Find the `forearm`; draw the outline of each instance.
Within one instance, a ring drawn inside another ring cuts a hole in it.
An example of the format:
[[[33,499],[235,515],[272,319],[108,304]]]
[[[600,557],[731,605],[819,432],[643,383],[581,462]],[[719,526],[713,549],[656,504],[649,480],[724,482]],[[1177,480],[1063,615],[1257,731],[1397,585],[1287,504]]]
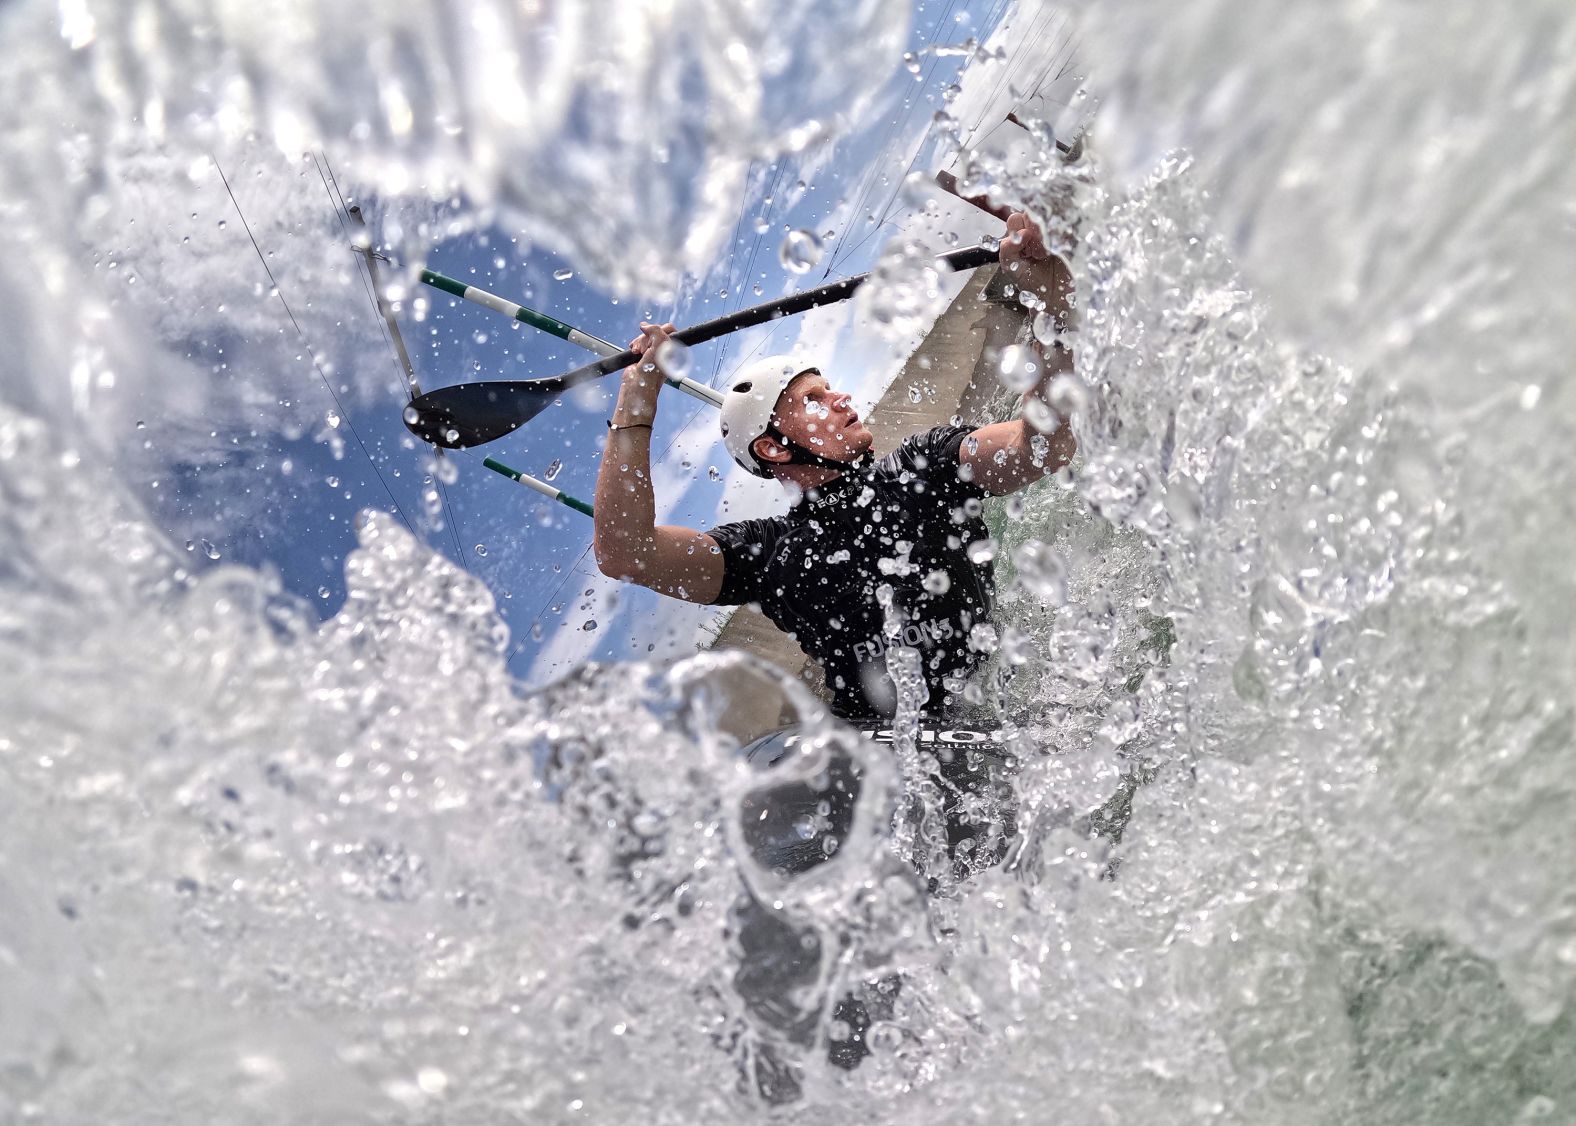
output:
[[[988,492],[999,495],[1017,490],[1066,465],[1078,450],[1068,416],[1073,398],[1057,381],[1074,379],[1072,353],[1060,340],[1072,323],[1074,288],[1069,270],[1063,260],[1046,252],[1039,230],[1020,212],[1008,219],[1007,237],[1003,241],[1000,270],[987,288],[986,299],[1015,310],[1020,319],[1013,344],[1001,343],[1002,377],[1011,385],[1023,389],[1020,399],[1022,418],[981,427],[972,433],[973,445],[965,447],[963,460]]]
[[[626,377],[607,437],[595,492],[594,552],[600,568],[606,573],[618,572],[617,577],[632,578],[650,556],[655,546],[655,499],[651,480],[650,451],[656,394],[642,386],[641,377]],[[656,373],[645,373],[645,382],[656,382]]]
[[[1052,396],[1051,387],[1058,379],[1073,372],[1073,354],[1060,338],[1071,328],[1074,287],[1069,269],[1059,257],[1051,256],[1035,262],[1017,261],[1012,263],[1024,290],[1034,295],[1025,305],[1027,331],[1020,336],[1033,353],[1039,369],[1038,377],[1020,398],[1024,414],[1038,431],[1048,434],[1061,423],[1061,412],[1053,406],[1053,399],[1061,399],[1065,410],[1065,396]]]
[[[1074,372],[1072,352],[1058,341],[1046,345],[1029,332],[1027,346],[1033,357],[1032,362],[1038,367],[1038,379],[1021,395],[1020,404],[1023,416],[1037,432],[1048,433],[1060,427],[1063,420],[1061,410],[1054,404],[1059,401],[1065,410],[1065,396],[1055,394],[1052,389],[1057,380]]]
[[[1042,343],[1026,323],[1019,337],[1020,345],[1028,354],[1024,362],[1033,371],[1033,381],[1020,397],[1020,418],[1015,424],[1017,431],[1009,444],[1008,464],[1014,467],[1008,475],[1011,480],[1032,480],[1044,473],[1053,472],[1070,462],[1078,450],[1069,415],[1073,397],[1065,383],[1058,388],[1058,381],[1074,380],[1074,366],[1072,352],[1058,340]]]

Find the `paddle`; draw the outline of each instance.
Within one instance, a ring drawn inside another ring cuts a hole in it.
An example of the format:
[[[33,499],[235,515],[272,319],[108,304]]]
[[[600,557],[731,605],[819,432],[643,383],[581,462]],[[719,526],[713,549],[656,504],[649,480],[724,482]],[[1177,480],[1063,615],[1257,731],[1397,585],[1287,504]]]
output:
[[[546,482],[514,469],[488,456],[484,461],[485,467],[587,516],[594,516],[594,511],[592,505],[559,490]]]
[[[617,346],[548,315],[429,269],[423,269],[419,277],[423,283],[458,298],[501,313],[515,320],[579,346],[602,356],[618,354],[619,350]]]
[[[521,381],[485,381],[437,389],[413,399],[403,415],[407,427],[422,440],[450,449],[468,448],[496,440],[518,429],[576,385],[625,368],[639,359],[636,353],[627,350],[553,377]],[[844,300],[870,279],[868,272],[738,311],[680,330],[671,337],[685,346],[693,346],[748,327]],[[981,246],[962,249],[939,256],[936,261],[955,271],[971,270],[998,259],[998,250]],[[689,380],[670,378],[666,381],[692,393],[716,403],[721,401],[716,391]]]

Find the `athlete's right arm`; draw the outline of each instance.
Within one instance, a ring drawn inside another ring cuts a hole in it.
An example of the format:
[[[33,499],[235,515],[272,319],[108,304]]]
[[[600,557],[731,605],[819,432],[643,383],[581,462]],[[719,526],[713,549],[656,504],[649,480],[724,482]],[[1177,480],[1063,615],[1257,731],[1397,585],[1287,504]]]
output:
[[[624,370],[619,398],[612,419],[595,491],[594,552],[600,571],[610,577],[636,583],[670,596],[704,604],[711,604],[721,592],[725,562],[712,536],[688,528],[656,525],[650,462],[651,429],[662,378],[653,361],[656,350],[676,326],[642,324],[642,335],[630,344],[643,358]]]

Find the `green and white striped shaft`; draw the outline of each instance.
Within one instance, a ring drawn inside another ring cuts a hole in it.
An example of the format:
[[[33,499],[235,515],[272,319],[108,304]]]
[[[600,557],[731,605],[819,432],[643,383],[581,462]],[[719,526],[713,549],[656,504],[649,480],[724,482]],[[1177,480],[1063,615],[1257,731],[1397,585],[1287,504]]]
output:
[[[604,357],[618,355],[623,349],[544,314],[424,268],[420,277],[424,283],[468,301],[496,311],[584,348]],[[722,393],[686,377],[663,376],[666,383],[714,407],[721,408]]]
[[[423,268],[420,279],[426,284],[460,298],[493,310],[603,356],[617,355],[622,350],[611,343],[579,330],[552,317],[460,281]]]
[[[488,468],[521,484],[557,502],[589,516],[594,516],[594,510],[591,504],[562,492],[546,482],[511,468],[488,456],[483,464]]]

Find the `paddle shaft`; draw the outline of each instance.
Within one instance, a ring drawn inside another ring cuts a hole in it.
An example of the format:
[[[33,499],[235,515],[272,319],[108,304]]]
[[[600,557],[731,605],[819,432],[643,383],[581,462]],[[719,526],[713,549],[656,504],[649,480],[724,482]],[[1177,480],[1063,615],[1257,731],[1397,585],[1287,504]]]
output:
[[[407,427],[422,440],[448,448],[467,448],[493,441],[515,431],[577,384],[620,370],[640,360],[638,353],[627,351],[603,358],[558,376],[531,380],[497,380],[455,385],[434,390],[411,401],[404,414]],[[866,273],[731,313],[675,332],[671,339],[691,347],[741,329],[845,300],[870,278]],[[996,248],[970,247],[940,256],[934,261],[954,271],[966,271],[999,259]],[[664,376],[665,381],[715,406],[721,406],[722,394],[685,377]]]
[[[421,279],[425,284],[462,299],[500,313],[605,357],[617,356],[621,353],[616,345],[540,312],[428,269],[422,269]],[[721,395],[710,387],[685,377],[665,377],[666,383],[714,407],[720,407]]]
[[[546,482],[516,470],[488,456],[483,463],[485,467],[587,516],[594,516],[594,511],[592,505],[559,490]]]
[[[422,269],[419,279],[425,284],[464,300],[492,310],[603,356],[615,355],[619,350],[617,346],[548,315],[429,269]]]
[[[670,338],[686,346],[694,346],[743,329],[845,300],[870,279],[870,273],[858,275],[744,309],[672,333]],[[632,351],[623,351],[549,379],[561,389],[626,368],[639,360],[641,355]],[[998,259],[998,250],[981,247],[970,247],[939,256],[937,260],[954,271],[970,270]]]

